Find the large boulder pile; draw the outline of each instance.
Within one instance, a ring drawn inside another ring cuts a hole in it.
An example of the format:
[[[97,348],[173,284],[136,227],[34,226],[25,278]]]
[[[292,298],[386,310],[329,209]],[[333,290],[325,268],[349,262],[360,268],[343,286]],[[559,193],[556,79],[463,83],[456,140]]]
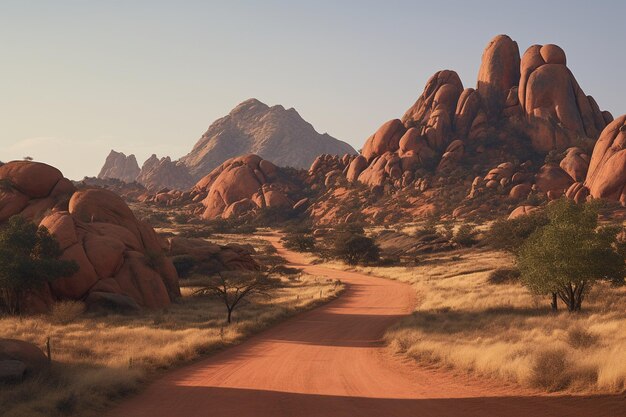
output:
[[[476,197],[486,193],[502,198],[503,206],[526,198],[535,193],[552,200],[562,195],[578,194],[578,200],[586,198],[589,190],[582,185],[590,168],[589,154],[602,129],[613,120],[610,113],[601,111],[594,99],[586,95],[567,66],[565,53],[556,45],[532,45],[521,57],[517,43],[504,34],[493,38],[484,50],[475,88],[465,88],[456,72],[448,70],[437,71],[428,81],[421,95],[402,117],[385,122],[364,144],[361,154],[354,158],[341,173],[348,182],[365,184],[374,191],[373,195],[395,196],[403,207],[387,207],[398,212],[413,212],[411,205],[429,203],[444,206],[451,204],[448,196],[460,194],[454,187],[464,188],[469,202],[459,213],[474,211],[472,204],[484,204],[485,199]],[[599,190],[601,186],[595,185],[596,195],[614,195],[616,190]],[[335,180],[328,182],[341,187],[345,184]]]
[[[15,160],[0,167],[0,223],[15,215],[20,215],[48,229],[57,239],[63,251],[62,259],[75,261],[80,269],[72,276],[55,280],[41,290],[27,294],[23,305],[30,311],[46,311],[55,300],[89,300],[94,294],[103,293],[115,294],[121,300],[131,300],[142,307],[155,308],[167,306],[176,297],[180,295],[176,271],[164,252],[164,243],[149,225],[138,220],[120,197],[112,192],[104,189],[83,189],[77,191],[71,182],[64,177],[58,169],[42,163]]]
[[[280,169],[270,162],[256,155],[250,155],[229,159],[198,182],[195,187],[195,192],[199,195],[205,194],[206,196],[202,202],[205,208],[202,217],[206,219],[211,219],[220,217],[227,218],[234,216],[243,216],[264,208],[291,209],[295,204],[288,195],[295,189],[294,185],[280,176]]]

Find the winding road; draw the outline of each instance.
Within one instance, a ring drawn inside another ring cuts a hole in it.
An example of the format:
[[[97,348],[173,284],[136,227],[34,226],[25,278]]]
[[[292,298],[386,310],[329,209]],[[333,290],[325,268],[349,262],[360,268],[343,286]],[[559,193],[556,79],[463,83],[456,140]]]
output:
[[[171,372],[153,383],[138,395],[122,403],[110,413],[109,417],[344,417],[505,416],[510,417],[547,416],[626,417],[626,400],[624,396],[572,396],[542,395],[513,386],[456,375],[446,371],[423,368],[408,360],[394,357],[384,347],[381,339],[386,328],[403,316],[411,313],[416,293],[408,284],[369,276],[360,273],[339,271],[322,266],[306,264],[300,254],[284,250],[277,237],[270,237],[272,242],[292,266],[304,269],[307,273],[342,280],[348,287],[341,297],[316,309],[299,315],[253,337],[241,344],[196,363]]]

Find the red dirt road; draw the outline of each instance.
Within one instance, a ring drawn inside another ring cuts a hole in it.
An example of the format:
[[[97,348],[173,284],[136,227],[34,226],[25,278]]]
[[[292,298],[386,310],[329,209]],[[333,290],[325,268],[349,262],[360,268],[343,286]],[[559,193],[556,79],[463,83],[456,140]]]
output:
[[[333,270],[319,265],[306,265],[299,254],[285,251],[275,238],[271,238],[279,251],[290,263],[303,269],[308,273],[342,280],[348,287],[340,298],[309,312],[301,314],[254,337],[243,343],[195,364],[173,371],[155,382],[137,396],[123,403],[110,413],[110,417],[309,417],[413,417],[432,416],[479,417],[580,416],[589,417],[600,416],[615,417],[626,416],[626,400],[624,396],[565,396],[543,395],[491,382],[455,376],[444,371],[424,369],[409,361],[398,359],[388,354],[381,341],[384,330],[402,316],[411,313],[415,292],[409,285],[356,273]]]

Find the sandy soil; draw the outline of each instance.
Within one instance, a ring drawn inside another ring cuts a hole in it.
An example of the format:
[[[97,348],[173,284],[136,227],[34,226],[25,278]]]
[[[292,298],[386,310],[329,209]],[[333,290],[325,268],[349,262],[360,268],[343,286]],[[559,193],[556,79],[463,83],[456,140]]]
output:
[[[399,318],[412,312],[415,294],[408,284],[372,277],[358,273],[338,271],[318,265],[305,265],[301,255],[284,250],[276,238],[271,238],[282,256],[295,266],[304,268],[307,273],[342,280],[348,287],[340,298],[314,310],[297,316],[236,346],[197,363],[172,372],[155,382],[137,396],[121,404],[108,415],[112,417],[194,417],[198,416],[243,417],[290,417],[313,416],[326,417],[507,416],[511,417],[544,416],[604,416],[611,417],[626,416],[626,400],[625,396],[576,396],[546,395],[493,381],[483,381],[445,371],[425,368],[390,355],[383,345],[381,339],[386,328]]]

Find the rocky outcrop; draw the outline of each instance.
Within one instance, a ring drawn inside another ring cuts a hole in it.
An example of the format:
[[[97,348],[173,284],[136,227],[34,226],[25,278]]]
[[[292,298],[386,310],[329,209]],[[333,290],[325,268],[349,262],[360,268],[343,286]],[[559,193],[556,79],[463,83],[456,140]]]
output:
[[[45,311],[55,300],[84,300],[93,292],[113,293],[129,297],[142,307],[157,308],[169,305],[172,299],[179,295],[178,278],[172,263],[164,254],[164,244],[149,225],[138,220],[121,198],[112,192],[104,189],[82,189],[78,191],[57,169],[45,164],[25,161],[13,161],[0,167],[0,223],[15,215],[20,215],[48,229],[57,239],[63,251],[62,259],[75,261],[80,269],[72,276],[55,280],[37,293],[28,293],[23,303],[30,311]]]
[[[524,112],[528,125],[526,129],[530,136],[534,148],[539,151],[548,151],[552,149],[562,150],[584,139],[595,140],[601,131],[612,118],[607,112],[601,112],[595,100],[584,93],[566,64],[566,53],[558,46],[549,44],[547,45],[534,45],[527,49],[521,60],[521,77],[518,90],[519,102]]]
[[[601,134],[595,146],[592,154],[588,172],[584,185],[589,190],[589,194],[595,198],[602,198],[619,202],[626,207],[626,114],[615,120],[606,127]]]
[[[154,153],[150,158],[146,160],[142,166],[141,171],[137,178],[137,182],[143,185],[149,190],[155,191],[165,188],[176,190],[188,190],[193,186],[194,182],[186,166],[180,162],[176,161],[172,161],[170,157],[164,157],[159,159]]]
[[[221,217],[241,216],[255,211],[262,208],[291,208],[294,203],[288,196],[290,192],[294,190],[294,185],[281,178],[279,169],[272,163],[255,154],[229,159],[199,181],[194,188],[196,193],[205,193],[206,197],[202,202],[205,208],[202,217],[206,219]]]
[[[123,153],[116,152],[115,150],[111,150],[105,161],[105,162],[98,176],[99,179],[117,179],[129,183],[134,182],[137,178],[140,172],[140,170],[135,155],[132,154],[127,156]]]
[[[247,154],[256,154],[278,166],[287,166],[299,168],[308,168],[314,161],[316,157],[322,154],[355,154],[356,152],[351,146],[328,135],[317,133],[311,124],[302,119],[295,109],[286,109],[279,105],[270,107],[255,99],[250,99],[238,105],[226,116],[214,122],[193,147],[192,151],[180,160],[188,167],[193,178],[199,179],[229,159]]]

